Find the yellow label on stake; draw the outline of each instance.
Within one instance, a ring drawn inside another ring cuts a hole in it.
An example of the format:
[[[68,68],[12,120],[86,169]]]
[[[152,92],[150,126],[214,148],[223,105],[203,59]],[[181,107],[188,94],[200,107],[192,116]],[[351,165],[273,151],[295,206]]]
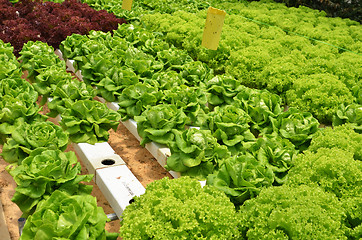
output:
[[[218,47],[224,21],[226,14],[226,12],[212,7],[209,7],[208,9],[205,26],[203,36],[202,42],[202,46],[212,50],[217,50]]]
[[[129,10],[130,12],[131,9],[133,0],[123,0],[122,5],[122,9]]]

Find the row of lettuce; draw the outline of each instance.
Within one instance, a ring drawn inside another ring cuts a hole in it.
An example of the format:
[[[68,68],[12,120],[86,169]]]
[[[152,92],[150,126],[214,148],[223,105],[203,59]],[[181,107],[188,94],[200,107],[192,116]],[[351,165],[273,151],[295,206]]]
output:
[[[217,69],[200,61],[194,61],[190,50],[178,50],[165,38],[168,34],[154,33],[136,26],[124,26],[112,33],[91,32],[88,36],[74,35],[66,39],[61,46],[64,58],[74,59],[76,68],[82,70],[84,83],[63,80],[68,78],[63,69],[59,74],[55,65],[65,66],[55,56],[52,49],[41,43],[30,42],[24,46],[22,57],[23,69],[29,71],[29,78],[40,95],[54,98],[48,105],[54,116],[60,113],[62,118],[61,126],[67,131],[72,141],[93,143],[107,140],[108,120],[115,124],[120,119],[134,118],[137,122],[139,134],[144,138],[142,144],[152,141],[167,144],[171,151],[166,168],[199,178],[207,179],[207,183],[223,191],[235,205],[230,203],[225,196],[211,187],[201,189],[196,180],[186,178],[156,182],[147,189],[148,194],[141,196],[125,210],[120,234],[124,239],[175,238],[193,239],[199,237],[219,239],[240,239],[281,238],[359,239],[361,235],[361,146],[361,109],[355,105],[348,106],[331,115],[335,126],[345,123],[350,123],[339,127],[320,130],[318,121],[308,112],[286,107],[284,98],[265,90],[258,90],[245,87],[242,79],[226,75],[214,75],[213,69],[218,73]],[[95,94],[120,104],[120,111],[109,114],[103,104],[90,100]],[[48,205],[61,195],[57,192]],[[32,236],[45,232],[33,230]],[[71,238],[80,232],[76,229]],[[185,207],[180,211],[181,203]]]
[[[296,107],[303,111],[311,112],[320,122],[331,124],[335,112],[348,112],[350,108],[360,108],[362,103],[361,94],[362,80],[361,76],[362,56],[361,48],[362,28],[359,23],[346,19],[324,17],[326,13],[304,7],[292,8],[270,1],[253,2],[241,1],[211,1],[207,2],[197,1],[137,1],[131,12],[121,10],[116,1],[85,0],[89,5],[97,9],[104,9],[120,17],[124,17],[135,24],[140,24],[152,32],[161,32],[166,41],[180,49],[184,49],[194,59],[204,62],[218,74],[228,74],[238,79],[243,85],[253,88],[266,89],[279,95],[288,106]],[[202,37],[207,9],[210,5],[228,12],[226,17],[218,50],[209,50],[201,46]]]
[[[62,92],[65,97],[64,104],[71,104],[71,97],[79,98],[77,110],[82,114],[91,104],[79,97],[86,94],[87,88],[65,71],[65,63],[60,61],[53,49],[44,43],[33,44],[29,42],[25,44],[19,62],[13,54],[13,47],[0,41],[0,57],[1,67],[7,64],[15,67],[2,70],[0,80],[1,117],[0,132],[3,148],[1,154],[5,161],[12,163],[6,168],[13,177],[17,185],[12,201],[18,205],[27,220],[20,239],[50,239],[62,237],[68,239],[116,239],[119,233],[108,233],[105,229],[105,223],[109,220],[101,207],[97,207],[97,200],[90,195],[93,187],[84,183],[92,180],[93,175],[81,175],[81,167],[75,153],[71,151],[65,152],[67,146],[72,135],[71,131],[65,131],[59,126],[47,120],[48,116],[40,114],[42,108],[37,104],[38,96],[42,94],[42,86],[45,79],[61,80]],[[22,78],[22,70],[28,71],[28,78],[32,81],[33,85]],[[102,114],[102,108],[93,106],[101,115],[111,110],[105,108]],[[90,118],[87,124],[83,119],[84,127],[93,128]],[[68,120],[63,119],[63,124],[67,126],[67,122],[77,120],[68,118]],[[39,52],[47,52],[48,56],[38,55]]]
[[[319,122],[311,113],[285,106],[281,97],[266,90],[257,90],[243,86],[241,81],[228,75],[217,75],[204,63],[191,59],[185,50],[178,49],[164,41],[162,34],[149,31],[136,25],[122,25],[112,34],[92,31],[88,36],[71,35],[60,46],[64,58],[74,60],[74,68],[81,71],[83,81],[96,89],[97,95],[108,101],[117,102],[123,121],[132,118],[137,122],[137,131],[142,138],[141,145],[151,142],[164,144],[171,149],[171,155],[167,160],[166,169],[181,172],[184,177],[180,179],[156,181],[147,187],[147,191],[126,209],[122,217],[121,236],[125,239],[175,238],[182,239],[195,239],[202,237],[213,239],[285,239],[289,238],[310,239],[359,239],[362,233],[361,196],[362,167],[361,162],[361,123],[335,114],[334,128],[319,128]],[[234,205],[227,201],[221,203],[222,196],[213,187],[223,191]],[[206,179],[208,187],[202,190],[195,179]],[[353,116],[361,116],[361,109],[354,109]]]

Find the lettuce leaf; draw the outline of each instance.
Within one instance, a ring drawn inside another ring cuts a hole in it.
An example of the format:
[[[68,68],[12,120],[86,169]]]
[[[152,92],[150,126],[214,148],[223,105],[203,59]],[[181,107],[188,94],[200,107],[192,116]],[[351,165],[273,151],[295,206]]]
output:
[[[53,150],[59,149],[63,151],[67,148],[68,142],[68,134],[64,132],[61,127],[49,121],[41,122],[36,121],[30,124],[24,123],[19,126],[12,132],[11,136],[8,140],[4,145],[2,155],[5,161],[12,163],[17,162],[20,164],[33,151],[38,148],[43,147]]]
[[[58,149],[56,150],[48,150],[48,148],[41,147],[34,150],[28,157],[23,160],[21,165],[14,168],[8,167],[7,169],[14,179],[17,184],[12,201],[18,205],[22,212],[22,217],[27,217],[33,213],[38,203],[49,196],[57,189],[68,193],[69,194],[90,194],[92,187],[91,185],[86,185],[79,183],[82,181],[91,181],[93,175],[77,175],[80,174],[81,167],[74,152],[64,152]]]
[[[110,109],[104,104],[100,102],[92,100],[78,100],[72,104],[63,112],[62,117],[60,124],[65,131],[68,132],[70,140],[75,143],[85,143],[94,144],[98,142],[103,142],[108,141],[109,134],[108,130],[112,129],[115,130],[118,126],[121,116],[115,111]]]

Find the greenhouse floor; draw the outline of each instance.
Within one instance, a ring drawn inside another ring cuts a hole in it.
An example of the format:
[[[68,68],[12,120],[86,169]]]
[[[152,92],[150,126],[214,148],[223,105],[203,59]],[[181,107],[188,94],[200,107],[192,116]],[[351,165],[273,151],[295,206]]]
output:
[[[3,210],[1,199],[0,200],[0,239],[5,240],[10,240],[10,236],[6,222]]]

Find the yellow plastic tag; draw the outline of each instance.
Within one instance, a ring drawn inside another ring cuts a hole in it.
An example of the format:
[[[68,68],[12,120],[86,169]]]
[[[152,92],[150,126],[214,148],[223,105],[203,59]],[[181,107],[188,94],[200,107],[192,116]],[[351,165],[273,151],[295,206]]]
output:
[[[123,0],[122,3],[122,9],[124,9],[130,11],[131,9],[133,0]]]
[[[208,8],[208,9],[206,21],[203,36],[202,42],[202,46],[212,50],[217,50],[219,43],[226,13],[225,11],[221,10],[211,7]]]

